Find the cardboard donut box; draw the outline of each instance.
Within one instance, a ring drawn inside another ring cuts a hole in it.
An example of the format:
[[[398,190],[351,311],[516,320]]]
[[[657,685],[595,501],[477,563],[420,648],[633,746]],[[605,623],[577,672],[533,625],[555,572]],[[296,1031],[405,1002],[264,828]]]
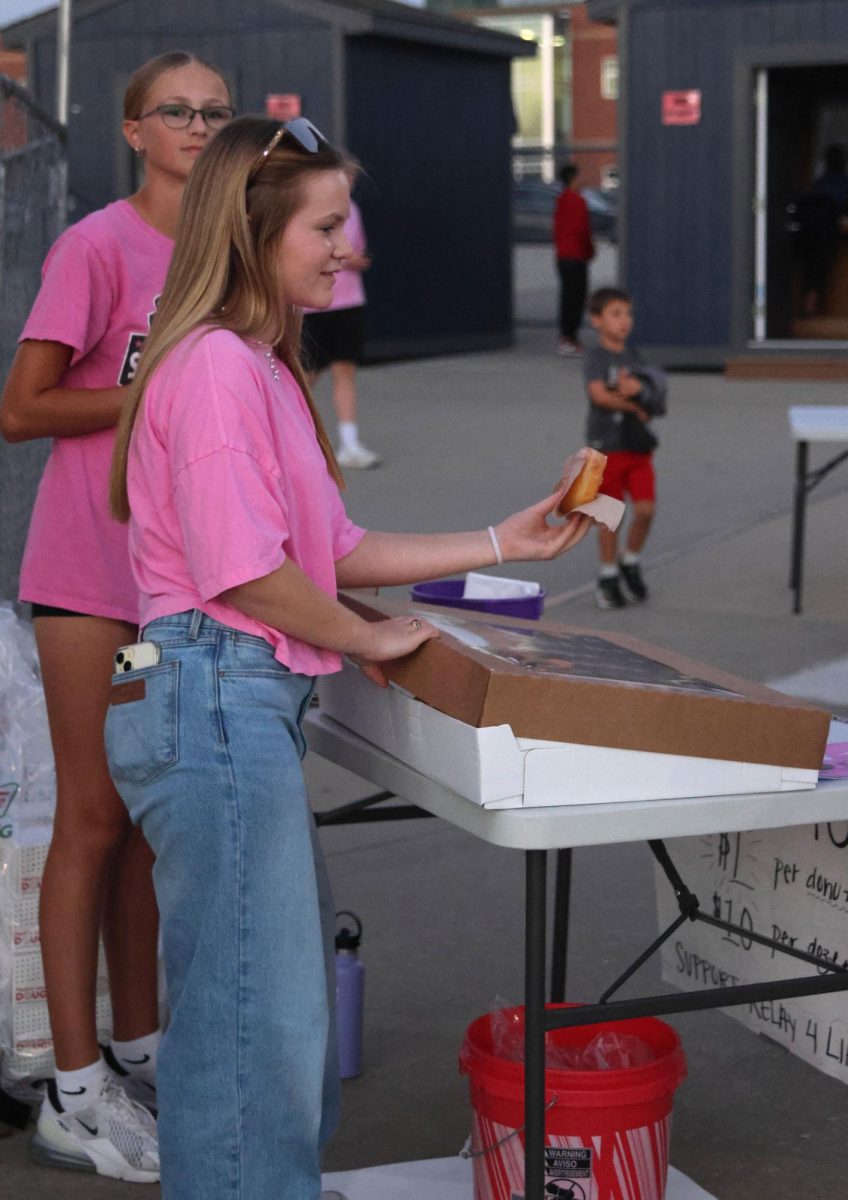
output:
[[[383,666],[391,688],[379,689],[348,662],[338,676],[321,678],[319,692],[322,713],[469,799],[492,808],[798,790],[815,786],[827,739],[830,714],[762,686],[619,633],[423,605],[352,592],[342,600],[369,621],[414,614],[437,625],[441,635],[408,656]]]

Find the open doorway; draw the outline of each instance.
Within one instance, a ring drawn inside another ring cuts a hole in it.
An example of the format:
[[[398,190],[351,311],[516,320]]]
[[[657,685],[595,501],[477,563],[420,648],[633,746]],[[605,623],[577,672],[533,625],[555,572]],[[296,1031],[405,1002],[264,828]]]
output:
[[[757,142],[756,319],[755,342],[789,341],[816,344],[848,342],[848,63],[762,69],[757,72]]]

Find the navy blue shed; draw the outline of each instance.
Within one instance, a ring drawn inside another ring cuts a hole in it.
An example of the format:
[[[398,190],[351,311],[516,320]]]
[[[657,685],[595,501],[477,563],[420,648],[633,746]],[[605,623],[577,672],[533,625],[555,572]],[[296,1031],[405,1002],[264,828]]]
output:
[[[811,292],[801,218],[807,198],[823,176],[828,148],[848,149],[848,5],[842,0],[632,0],[624,4],[589,0],[594,17],[617,21],[623,62],[621,109],[623,206],[622,273],[635,298],[637,340],[656,357],[674,365],[719,365],[738,354],[848,354],[848,213],[843,210],[820,295]]]
[[[269,94],[299,95],[302,109],[335,142],[345,146],[361,160],[367,173],[357,192],[374,261],[367,278],[367,354],[370,360],[506,346],[512,335],[512,281],[510,219],[511,139],[514,123],[510,92],[510,59],[529,50],[518,39],[389,0],[207,0],[201,5],[174,4],[166,0],[78,0],[74,7],[69,130],[69,184],[78,217],[133,189],[135,165],[120,134],[121,98],[131,72],[146,59],[167,49],[186,49],[218,65],[230,80],[240,112],[263,112]],[[55,9],[3,29],[4,44],[27,51],[30,88],[45,108],[53,110],[55,90]]]

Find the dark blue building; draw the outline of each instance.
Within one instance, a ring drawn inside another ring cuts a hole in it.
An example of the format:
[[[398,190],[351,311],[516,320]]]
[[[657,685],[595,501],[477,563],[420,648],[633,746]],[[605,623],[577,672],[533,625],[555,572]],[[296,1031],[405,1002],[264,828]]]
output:
[[[187,49],[218,65],[228,75],[240,112],[263,112],[269,95],[281,93],[298,95],[303,111],[333,140],[357,154],[368,174],[358,193],[374,262],[367,279],[368,354],[371,359],[491,348],[508,345],[512,334],[512,284],[510,210],[512,110],[510,92],[510,59],[529,50],[518,39],[388,0],[206,0],[201,4],[175,4],[167,0],[78,0],[74,6],[69,133],[69,178],[77,217],[133,190],[135,163],[120,133],[122,95],[131,72],[143,61],[167,49]],[[29,87],[46,109],[54,109],[56,12],[52,10],[3,29],[4,44],[27,51]]]
[[[833,0],[589,0],[591,15],[618,23],[622,73],[620,113],[623,206],[622,273],[636,300],[638,342],[670,364],[719,365],[729,360],[848,360],[848,223],[844,218],[828,262],[826,284],[816,300],[810,295],[800,214],[814,181],[821,175],[827,147],[848,149],[848,2]]]

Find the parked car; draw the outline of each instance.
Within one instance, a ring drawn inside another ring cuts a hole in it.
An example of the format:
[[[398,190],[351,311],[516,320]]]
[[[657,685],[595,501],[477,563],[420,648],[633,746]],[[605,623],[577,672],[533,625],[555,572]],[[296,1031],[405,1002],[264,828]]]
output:
[[[592,231],[595,236],[615,242],[617,233],[618,191],[614,189],[588,188],[579,189],[588,206]]]
[[[543,243],[551,241],[553,218],[556,202],[561,190],[559,185],[536,179],[524,179],[513,182],[513,240],[517,242]],[[591,229],[594,236],[616,241],[617,215],[617,189],[581,188],[581,193],[586,201],[589,211]]]
[[[551,243],[553,216],[560,187],[542,180],[526,178],[513,183],[512,201],[513,221],[513,240],[517,242]]]

